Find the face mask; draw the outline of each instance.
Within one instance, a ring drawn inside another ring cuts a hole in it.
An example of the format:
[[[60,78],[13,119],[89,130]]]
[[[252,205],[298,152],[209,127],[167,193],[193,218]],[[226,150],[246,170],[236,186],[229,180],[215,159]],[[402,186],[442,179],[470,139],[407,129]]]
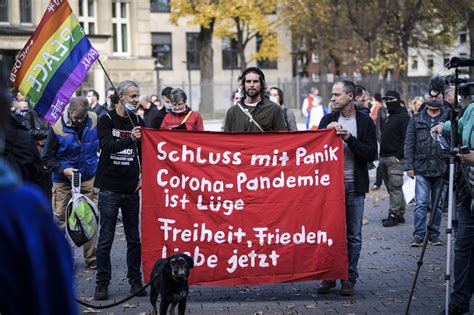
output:
[[[184,109],[178,109],[172,108],[172,112],[175,113],[181,113],[185,111],[186,109],[186,107],[182,108]]]
[[[279,102],[277,98],[273,96],[271,96],[270,95],[269,100],[279,105]]]
[[[172,106],[171,102],[165,102],[164,105],[166,110],[170,111],[172,110]]]
[[[388,113],[390,114],[396,112],[400,107],[399,102],[387,102],[386,104]]]
[[[90,105],[92,102],[92,97],[88,96],[87,97],[86,96],[87,100],[89,103]]]
[[[134,113],[136,112],[138,108],[127,102],[126,104],[125,102],[125,107],[127,111]]]
[[[355,108],[358,109],[362,109],[364,106],[364,102],[360,101],[355,101],[354,104]]]

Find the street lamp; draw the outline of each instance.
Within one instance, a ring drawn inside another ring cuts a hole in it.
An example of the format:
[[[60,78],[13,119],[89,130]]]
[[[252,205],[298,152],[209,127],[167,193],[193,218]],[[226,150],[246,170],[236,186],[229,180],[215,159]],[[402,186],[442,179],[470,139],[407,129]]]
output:
[[[191,71],[190,66],[187,61],[182,61],[182,63],[186,64],[187,68],[188,76],[189,94],[189,105],[192,109],[192,94],[191,77]]]
[[[165,67],[160,63],[158,58],[156,58],[155,62],[155,66],[157,77],[157,95],[160,95],[161,93],[161,88],[160,75],[159,73],[161,68]]]

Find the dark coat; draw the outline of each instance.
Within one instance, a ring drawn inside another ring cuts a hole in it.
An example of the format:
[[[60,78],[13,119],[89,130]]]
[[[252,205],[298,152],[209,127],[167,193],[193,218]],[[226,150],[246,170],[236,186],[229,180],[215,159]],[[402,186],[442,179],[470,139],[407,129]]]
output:
[[[445,172],[447,167],[446,162],[447,152],[443,152],[438,142],[432,138],[430,133],[431,127],[426,121],[423,116],[427,109],[424,109],[413,116],[409,123],[405,138],[404,153],[405,157],[404,164],[404,171],[414,170],[416,175],[420,175],[428,177],[436,177],[440,176]],[[443,109],[440,118],[440,122],[445,122],[448,118],[448,113]]]
[[[354,166],[355,188],[357,193],[365,193],[369,191],[369,180],[367,164],[374,161],[377,156],[377,144],[375,124],[369,115],[356,111],[357,138],[351,135],[347,143],[354,156]],[[319,129],[325,128],[332,122],[337,122],[340,114],[339,112],[334,112],[324,116],[319,125]]]

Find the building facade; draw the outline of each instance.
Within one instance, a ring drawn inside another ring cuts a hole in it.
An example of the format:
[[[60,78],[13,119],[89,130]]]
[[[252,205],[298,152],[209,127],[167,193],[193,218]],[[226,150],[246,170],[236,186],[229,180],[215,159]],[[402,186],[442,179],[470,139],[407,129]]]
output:
[[[177,25],[170,23],[170,9],[169,0],[70,0],[70,4],[92,44],[100,54],[100,59],[113,83],[116,84],[125,79],[135,80],[140,86],[142,94],[156,94],[165,86],[179,87],[186,91],[190,103],[195,109],[199,108],[200,95],[199,44],[197,37],[199,26],[187,24],[188,19],[180,19]],[[0,57],[10,70],[16,55],[23,47],[40,21],[50,0],[0,0]],[[228,38],[213,38],[214,61],[214,111],[224,111],[230,104],[231,91],[239,86],[237,80],[240,74],[240,65],[235,41]],[[279,33],[279,40],[282,47],[279,59],[275,62],[263,62],[251,61],[248,65],[262,67],[270,86],[292,81],[291,38],[289,30],[281,29]],[[82,92],[91,88],[98,91],[101,96],[100,103],[104,102],[105,90],[111,85],[100,65],[96,62],[81,87]],[[246,54],[249,58],[257,49],[259,42],[258,37],[247,46]]]

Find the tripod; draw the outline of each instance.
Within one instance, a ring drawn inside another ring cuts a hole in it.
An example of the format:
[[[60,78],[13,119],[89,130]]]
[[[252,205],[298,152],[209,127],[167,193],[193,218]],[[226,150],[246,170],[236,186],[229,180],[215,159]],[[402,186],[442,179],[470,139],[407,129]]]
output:
[[[433,230],[433,223],[437,215],[437,207],[441,201],[440,199],[447,184],[451,193],[451,167],[450,169],[449,178],[448,182],[445,177],[441,179],[441,182],[436,193],[431,212],[426,228],[421,251],[419,259],[417,262],[417,268],[414,279],[411,289],[409,298],[405,314],[409,314],[409,311],[416,284],[423,261],[427,246],[429,236]],[[452,216],[449,215],[452,213],[452,209],[450,210],[448,205],[448,223],[447,232],[451,233],[452,228],[451,223]],[[449,265],[448,263],[447,276],[449,272]],[[456,226],[456,220],[454,220],[453,225]],[[450,239],[448,239],[448,247],[450,243]],[[445,204],[443,203],[443,209]],[[438,214],[442,216],[442,213]],[[454,175],[453,180],[454,182]]]

